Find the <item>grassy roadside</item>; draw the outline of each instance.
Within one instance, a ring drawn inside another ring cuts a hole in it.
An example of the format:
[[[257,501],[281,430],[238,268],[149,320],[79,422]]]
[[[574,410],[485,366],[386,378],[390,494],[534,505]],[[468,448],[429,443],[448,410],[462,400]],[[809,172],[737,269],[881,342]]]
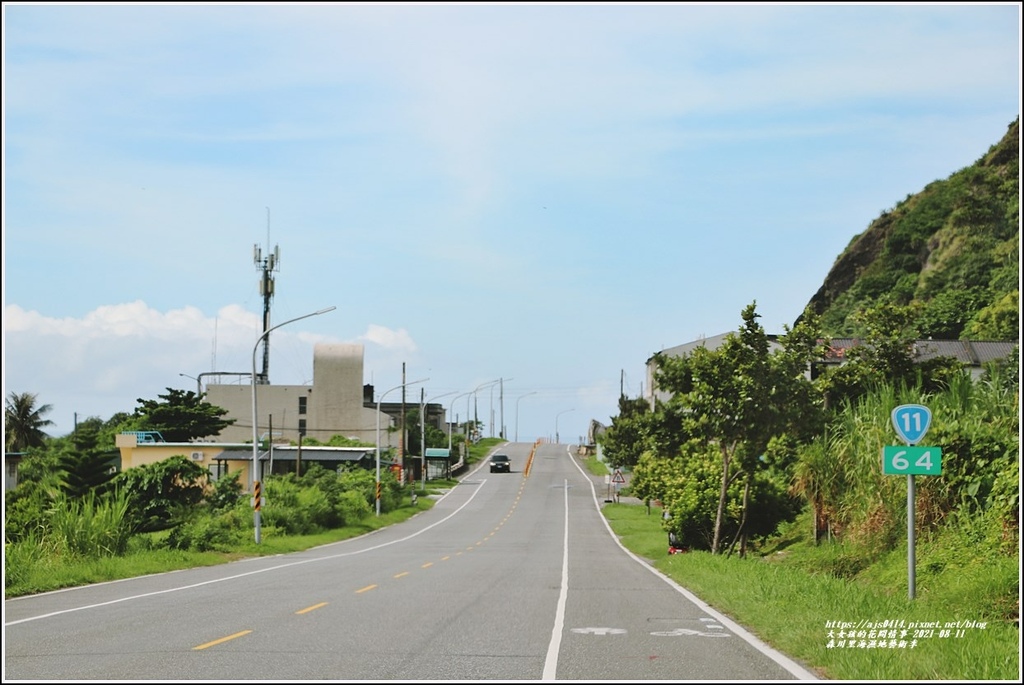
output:
[[[624,546],[715,609],[740,624],[763,641],[800,662],[822,678],[842,680],[961,680],[1020,681],[1021,640],[1018,627],[1020,556],[978,558],[970,546],[957,539],[920,540],[916,550],[916,599],[907,597],[907,547],[864,560],[864,551],[833,545],[814,546],[804,538],[810,521],[798,520],[784,532],[765,556],[729,557],[702,552],[668,555],[660,508],[641,504],[605,503],[602,512]],[[587,471],[598,476],[608,473],[607,467],[594,457],[580,459]],[[865,566],[859,573],[838,573],[847,566]],[[839,623],[853,624],[845,631]],[[887,620],[894,625],[880,629]]]
[[[455,486],[458,481],[436,479],[427,482],[425,490],[417,482],[417,500],[415,504],[407,497],[397,509],[363,519],[358,524],[310,535],[277,535],[266,529],[258,546],[254,540],[235,546],[229,551],[188,551],[169,549],[159,544],[168,532],[140,535],[130,542],[128,553],[122,556],[88,557],[57,556],[46,553],[42,547],[29,545],[5,546],[4,570],[5,576],[5,599],[66,588],[204,566],[211,566],[253,557],[285,554],[356,537],[405,520],[433,506],[433,497]],[[497,438],[488,438],[471,445],[467,461],[470,467],[486,457],[493,447],[505,441]]]
[[[839,567],[851,551],[800,543],[798,533],[781,543],[776,553],[743,559],[697,551],[669,556],[659,508],[636,504],[604,504],[603,513],[624,546],[714,608],[822,678],[842,680],[959,680],[1020,681],[1021,641],[1016,616],[1018,606],[1008,606],[1012,595],[1019,595],[1019,557],[965,561],[945,567],[935,561],[947,553],[950,542],[922,543],[917,550],[917,594],[912,601],[907,594],[907,548],[876,557],[870,567],[854,577],[841,577],[833,573],[809,571]],[[587,463],[588,470],[599,475],[604,465]],[[798,521],[791,530],[810,529],[809,522]],[[969,549],[961,557],[971,558]]]

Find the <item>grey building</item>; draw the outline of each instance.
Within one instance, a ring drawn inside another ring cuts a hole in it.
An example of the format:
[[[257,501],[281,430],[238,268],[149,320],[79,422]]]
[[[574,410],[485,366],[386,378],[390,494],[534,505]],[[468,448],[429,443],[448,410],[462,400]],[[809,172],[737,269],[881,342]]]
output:
[[[987,364],[1009,357],[1018,346],[1020,341],[992,341],[936,340],[928,339],[913,341],[913,354],[914,360],[920,362],[939,357],[951,357],[962,363],[975,379],[981,376]],[[724,343],[728,335],[737,333],[729,332],[698,340],[662,350],[660,354],[669,357],[686,356],[699,346],[714,350]],[[845,363],[849,350],[861,344],[858,338],[833,338],[825,359],[815,365],[840,365]],[[652,408],[656,401],[668,400],[669,394],[658,390],[654,378],[657,367],[654,354],[646,362],[646,398]],[[779,348],[778,335],[767,335],[770,351]],[[815,375],[810,367],[807,372],[809,378]]]

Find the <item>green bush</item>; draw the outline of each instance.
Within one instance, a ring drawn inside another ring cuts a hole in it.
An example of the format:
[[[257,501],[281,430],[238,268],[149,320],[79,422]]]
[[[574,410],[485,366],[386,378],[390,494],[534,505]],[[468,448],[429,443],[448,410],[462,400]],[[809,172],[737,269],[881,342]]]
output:
[[[366,500],[362,493],[355,491],[346,491],[340,496],[335,508],[342,525],[353,525],[375,511]]]
[[[179,525],[170,531],[167,540],[167,546],[173,549],[197,551],[228,551],[243,542],[245,523],[235,511],[217,513],[205,512]]]

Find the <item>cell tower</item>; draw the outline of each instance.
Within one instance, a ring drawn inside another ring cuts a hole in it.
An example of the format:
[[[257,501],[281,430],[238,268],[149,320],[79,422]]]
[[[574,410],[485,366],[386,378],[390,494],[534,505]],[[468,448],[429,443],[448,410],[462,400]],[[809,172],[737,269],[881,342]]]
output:
[[[270,330],[270,305],[274,292],[274,281],[273,272],[278,271],[280,263],[280,248],[275,244],[273,252],[270,251],[269,226],[269,208],[267,208],[267,254],[264,258],[259,244],[254,244],[253,257],[256,268],[261,271],[260,292],[263,298],[263,332]],[[256,384],[269,384],[269,352],[270,336],[266,335],[263,341],[263,359],[262,372],[256,377]]]

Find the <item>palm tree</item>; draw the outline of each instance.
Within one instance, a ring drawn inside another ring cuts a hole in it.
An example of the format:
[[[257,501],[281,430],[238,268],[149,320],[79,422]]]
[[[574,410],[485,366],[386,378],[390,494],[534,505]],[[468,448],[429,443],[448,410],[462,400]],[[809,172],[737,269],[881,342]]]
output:
[[[30,447],[42,447],[47,436],[42,428],[53,425],[53,422],[42,417],[52,409],[51,405],[47,404],[36,406],[37,395],[30,393],[19,394],[11,392],[6,400],[5,415],[5,450],[9,452],[20,452]]]

